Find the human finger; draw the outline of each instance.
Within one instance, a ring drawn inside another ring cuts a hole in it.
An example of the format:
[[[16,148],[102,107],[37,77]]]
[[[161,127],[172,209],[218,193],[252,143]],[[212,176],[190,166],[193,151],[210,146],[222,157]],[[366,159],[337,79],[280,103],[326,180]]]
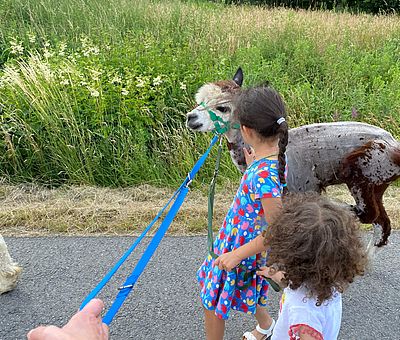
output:
[[[102,300],[96,298],[89,301],[82,310],[82,312],[86,312],[95,315],[96,317],[100,315],[104,308],[104,304]]]
[[[63,338],[60,333],[60,328],[59,328],[55,326],[40,326],[30,331],[27,335],[27,339],[29,340],[33,340],[58,339],[63,339]]]

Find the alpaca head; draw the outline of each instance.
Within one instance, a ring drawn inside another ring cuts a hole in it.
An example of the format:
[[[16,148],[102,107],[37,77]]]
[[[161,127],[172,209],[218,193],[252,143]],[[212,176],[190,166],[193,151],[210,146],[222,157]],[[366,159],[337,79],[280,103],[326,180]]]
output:
[[[223,127],[232,122],[235,108],[233,102],[234,97],[240,90],[243,80],[243,73],[240,67],[232,79],[234,80],[227,80],[210,83],[203,85],[198,91],[195,97],[197,105],[194,109],[187,114],[187,126],[194,131],[205,132],[215,131],[216,127],[216,123]]]

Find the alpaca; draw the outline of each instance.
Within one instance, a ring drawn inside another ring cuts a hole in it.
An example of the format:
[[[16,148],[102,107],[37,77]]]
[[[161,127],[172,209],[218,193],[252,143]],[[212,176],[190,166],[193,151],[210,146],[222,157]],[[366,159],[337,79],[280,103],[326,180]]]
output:
[[[400,177],[400,143],[388,132],[378,127],[363,123],[355,122],[336,122],[306,125],[289,130],[289,142],[287,147],[288,171],[287,183],[289,191],[294,192],[314,191],[320,193],[328,186],[338,184],[346,184],[356,204],[352,208],[362,223],[371,223],[374,228],[374,246],[379,247],[386,245],[391,231],[390,220],[383,205],[382,197],[387,187],[393,182]],[[227,140],[227,144],[232,160],[238,169],[242,172],[247,168],[243,151],[244,143],[239,129],[230,128],[235,122],[234,113],[235,109],[234,102],[235,96],[240,93],[243,80],[243,71],[239,68],[232,80],[220,81],[203,85],[198,91],[195,97],[198,106],[187,114],[187,126],[194,131],[205,132],[215,131],[215,122],[210,117],[210,112],[219,117],[219,124],[229,129],[224,133]]]
[[[15,288],[18,280],[20,276],[22,268],[17,265],[11,258],[6,244],[4,239],[0,234],[0,295],[6,292],[10,291]]]

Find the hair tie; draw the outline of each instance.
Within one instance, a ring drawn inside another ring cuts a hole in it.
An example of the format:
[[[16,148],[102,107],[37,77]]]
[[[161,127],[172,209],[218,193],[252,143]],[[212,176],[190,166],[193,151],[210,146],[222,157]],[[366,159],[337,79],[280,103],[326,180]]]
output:
[[[282,117],[278,119],[277,122],[280,126],[283,122],[285,122],[286,121],[284,117]]]

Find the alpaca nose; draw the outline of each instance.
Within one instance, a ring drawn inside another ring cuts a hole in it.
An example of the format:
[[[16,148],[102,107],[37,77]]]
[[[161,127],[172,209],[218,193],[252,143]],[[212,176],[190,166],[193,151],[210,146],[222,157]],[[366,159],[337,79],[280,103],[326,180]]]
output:
[[[195,119],[196,121],[197,115],[194,113],[190,113],[192,114],[188,114],[187,117],[187,122],[189,123],[194,121]]]
[[[198,117],[197,114],[193,113],[189,113],[187,116],[187,120],[186,124],[187,126],[188,127],[193,130],[197,130],[202,127],[203,124],[198,122],[196,122]]]

